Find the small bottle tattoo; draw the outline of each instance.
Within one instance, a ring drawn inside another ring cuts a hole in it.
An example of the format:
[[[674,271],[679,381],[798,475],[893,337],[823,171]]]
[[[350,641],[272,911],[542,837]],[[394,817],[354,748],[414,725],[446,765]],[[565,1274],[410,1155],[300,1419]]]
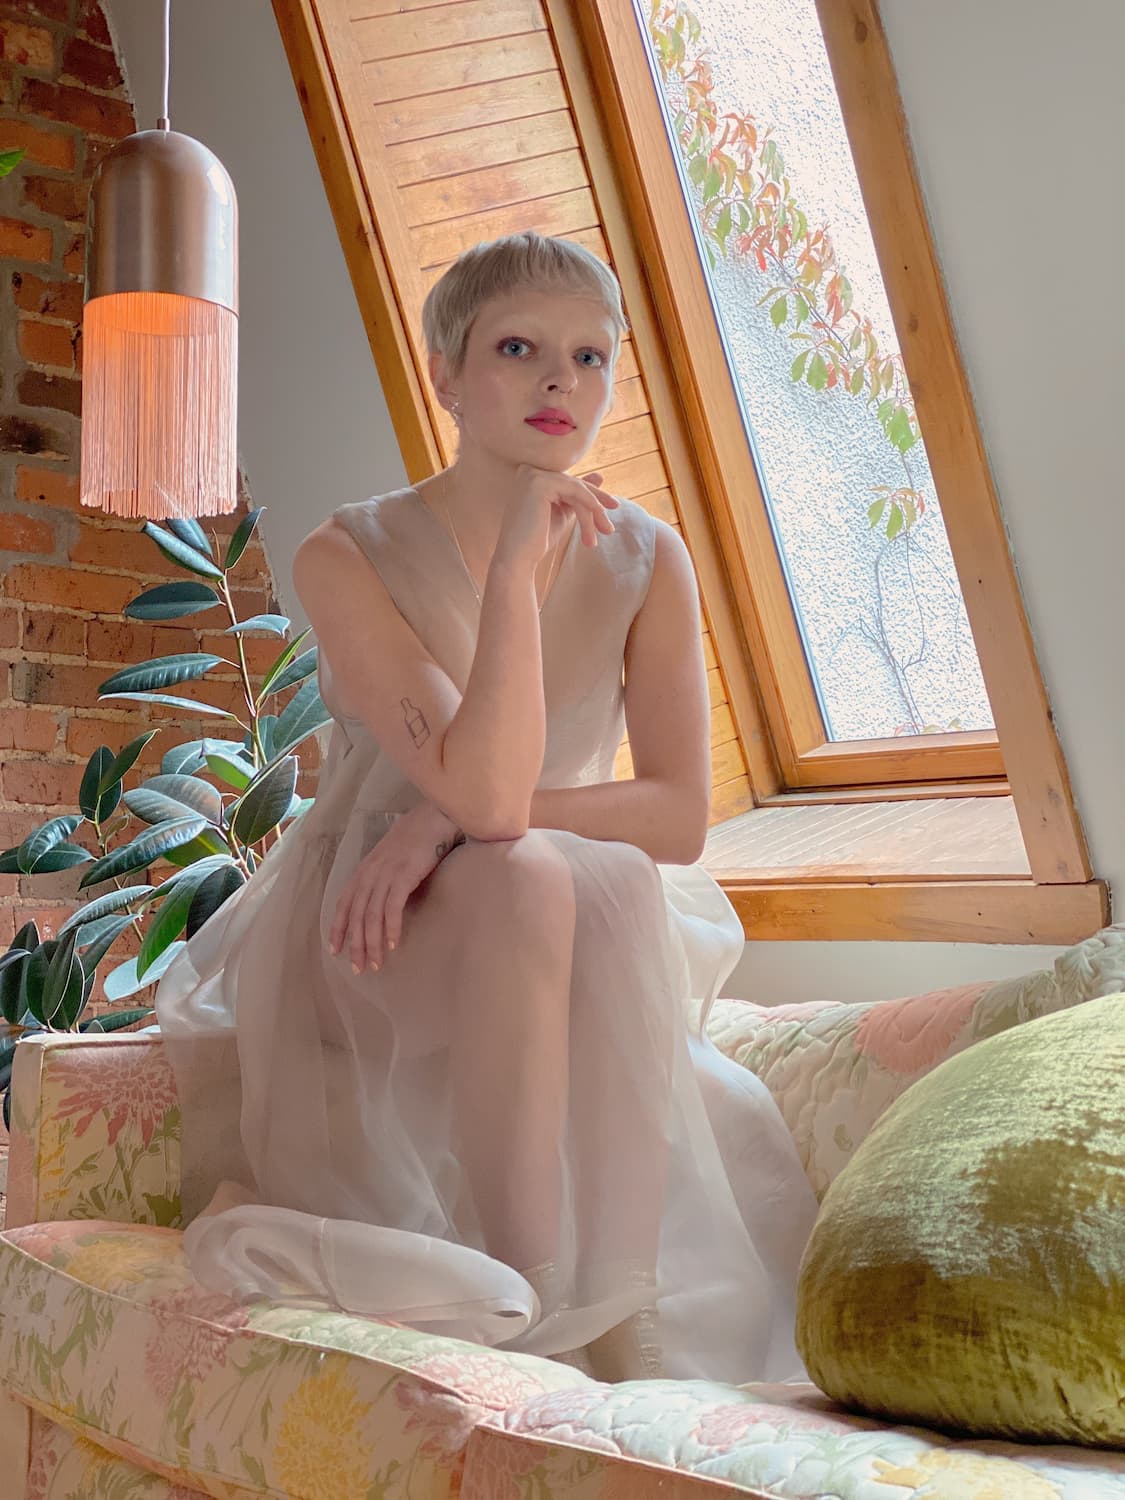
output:
[[[430,730],[427,722],[421,711],[406,697],[402,697],[400,701],[404,714],[404,720],[407,728],[412,737],[415,748],[419,748],[430,738]]]

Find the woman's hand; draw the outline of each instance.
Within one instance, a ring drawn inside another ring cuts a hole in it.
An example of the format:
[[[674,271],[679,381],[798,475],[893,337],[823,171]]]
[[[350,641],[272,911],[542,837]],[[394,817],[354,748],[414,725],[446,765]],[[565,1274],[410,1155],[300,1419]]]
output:
[[[595,471],[579,477],[521,464],[519,472],[521,487],[505,513],[494,559],[533,571],[546,552],[559,541],[567,529],[569,514],[574,513],[585,544],[595,547],[599,532],[610,535],[615,528],[607,513],[608,509],[618,507],[620,501],[599,487],[603,476]]]
[[[360,861],[341,894],[328,936],[329,951],[335,955],[346,948],[356,975],[369,966],[376,971],[401,941],[403,909],[408,898],[458,842],[465,841],[454,822],[433,804],[424,801],[397,818],[373,849]]]

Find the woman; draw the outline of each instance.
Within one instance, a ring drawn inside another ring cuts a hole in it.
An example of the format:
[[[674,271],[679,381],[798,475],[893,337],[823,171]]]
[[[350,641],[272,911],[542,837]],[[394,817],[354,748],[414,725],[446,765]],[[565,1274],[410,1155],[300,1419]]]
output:
[[[699,865],[709,807],[709,716],[694,573],[674,530],[600,488],[600,474],[571,477],[609,409],[624,315],[613,273],[575,243],[525,233],[467,251],[432,289],[423,312],[434,392],[460,429],[457,461],[421,485],[342,507],[302,542],[293,581],[320,643],[321,693],[335,721],[316,803],[166,972],[156,1002],[184,1101],[185,1203],[188,1252],[200,1280],[238,1295],[307,1298],[575,1363],[602,1377],[784,1378],[800,1372],[791,1336],[797,1263],[816,1210],[793,1143],[765,1088],[689,1026],[689,1003],[709,1005],[741,953],[742,929],[726,897]],[[636,779],[614,782],[613,759],[627,725]]]

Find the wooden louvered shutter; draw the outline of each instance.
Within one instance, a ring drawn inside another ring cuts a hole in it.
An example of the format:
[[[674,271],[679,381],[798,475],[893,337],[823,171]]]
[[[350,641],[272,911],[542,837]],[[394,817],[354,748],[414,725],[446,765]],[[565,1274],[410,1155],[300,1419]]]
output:
[[[420,316],[424,294],[458,253],[480,241],[529,228],[574,239],[613,265],[621,280],[632,334],[621,350],[615,408],[587,462],[605,472],[607,487],[642,504],[684,533],[700,576],[712,713],[713,823],[753,806],[744,750],[763,756],[757,702],[716,538],[698,487],[672,375],[591,101],[581,101],[560,67],[559,48],[573,45],[564,10],[549,16],[540,0],[274,0],[274,5],[408,473],[416,481],[452,459],[456,433],[429,390]],[[618,775],[629,774],[628,746],[619,754]]]

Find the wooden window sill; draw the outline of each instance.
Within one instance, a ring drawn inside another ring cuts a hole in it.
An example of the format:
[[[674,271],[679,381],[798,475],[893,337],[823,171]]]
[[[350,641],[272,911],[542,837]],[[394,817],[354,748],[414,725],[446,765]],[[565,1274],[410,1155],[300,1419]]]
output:
[[[1109,896],[1104,881],[1046,885],[1032,879],[1012,800],[983,790],[977,796],[869,799],[845,804],[782,798],[711,827],[701,862],[723,888],[741,918],[748,940],[970,941],[991,943],[1066,944],[1085,938],[1109,921]]]

